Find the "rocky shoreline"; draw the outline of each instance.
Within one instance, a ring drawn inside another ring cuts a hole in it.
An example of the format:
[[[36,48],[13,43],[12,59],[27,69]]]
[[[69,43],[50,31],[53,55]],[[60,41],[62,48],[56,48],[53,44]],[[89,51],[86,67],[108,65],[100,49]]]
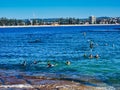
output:
[[[29,76],[23,76],[22,78],[18,78],[14,76],[6,77],[2,77],[4,76],[0,77],[0,90],[4,89],[9,90],[9,89],[12,90],[10,89],[15,90],[105,90],[101,88],[102,89],[98,89],[97,87],[86,86],[79,83],[74,82],[70,81],[53,79],[43,77]]]
[[[50,78],[42,76],[36,76],[28,75],[24,73],[19,72],[15,71],[17,72],[10,72],[10,71],[8,72],[0,71],[1,72],[0,75],[0,90],[109,90],[109,89],[107,88],[109,87],[103,87],[91,86],[82,84],[78,82],[67,80],[58,79],[54,78]],[[114,90],[115,90],[114,88],[110,87],[109,88],[113,88],[111,89],[110,90]],[[17,73],[16,75],[14,74]]]

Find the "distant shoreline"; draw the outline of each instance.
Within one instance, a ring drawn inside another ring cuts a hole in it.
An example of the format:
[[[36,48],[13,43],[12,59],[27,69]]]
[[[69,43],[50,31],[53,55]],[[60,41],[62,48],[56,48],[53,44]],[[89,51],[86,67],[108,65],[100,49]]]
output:
[[[120,24],[87,24],[79,25],[75,24],[77,25],[26,25],[22,26],[24,25],[20,26],[0,26],[0,28],[23,28],[36,27],[61,27],[74,26],[119,26]]]

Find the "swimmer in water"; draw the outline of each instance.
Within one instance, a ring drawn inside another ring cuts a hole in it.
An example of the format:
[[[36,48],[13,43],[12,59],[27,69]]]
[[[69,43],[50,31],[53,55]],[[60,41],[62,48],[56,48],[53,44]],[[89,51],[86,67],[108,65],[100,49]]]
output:
[[[50,61],[48,61],[47,66],[48,67],[52,67],[56,65],[51,64]]]
[[[93,46],[94,46],[92,41],[90,41],[90,47],[92,50]]]
[[[47,67],[51,67],[53,66],[49,63],[48,62]]]
[[[33,64],[37,64],[37,62],[38,61],[34,60]]]
[[[83,56],[86,57],[87,57],[86,53],[85,52]]]
[[[92,53],[91,55],[90,53],[89,58],[92,59],[93,57]]]
[[[97,58],[98,60],[99,56],[97,53],[95,57],[96,58]]]
[[[68,61],[67,60],[66,65],[70,65],[70,61]]]
[[[28,63],[24,60],[22,64],[24,66],[28,65],[26,64]]]

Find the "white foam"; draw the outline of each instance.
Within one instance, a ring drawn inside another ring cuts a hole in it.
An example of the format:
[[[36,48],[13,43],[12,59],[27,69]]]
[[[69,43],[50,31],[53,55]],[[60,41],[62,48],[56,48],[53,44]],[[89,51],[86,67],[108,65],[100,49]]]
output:
[[[0,85],[0,88],[33,88],[33,86],[28,84],[19,84],[15,85]]]
[[[28,89],[32,88],[33,89],[35,87],[39,87],[36,85],[32,85],[34,86],[27,84],[18,84],[16,85],[0,85],[0,88],[30,88]],[[117,90],[115,88],[111,86],[106,86],[108,87],[95,87],[96,90]],[[69,85],[64,85],[62,86],[56,86],[56,88],[58,88],[65,87],[63,88],[68,87],[72,87]],[[40,84],[39,88],[41,86]],[[43,84],[42,86],[44,86]]]
[[[111,86],[106,86],[108,87],[96,87],[97,90],[117,90],[115,88]]]

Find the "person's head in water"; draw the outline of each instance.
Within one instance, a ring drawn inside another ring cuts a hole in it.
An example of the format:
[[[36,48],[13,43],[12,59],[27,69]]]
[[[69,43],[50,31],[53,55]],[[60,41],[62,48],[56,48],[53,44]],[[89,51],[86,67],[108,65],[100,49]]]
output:
[[[89,58],[92,59],[93,57],[92,53],[91,55],[90,53]]]
[[[24,60],[22,64],[24,66],[28,65],[27,64],[26,60]]]
[[[90,42],[90,48],[92,49],[94,46],[93,42],[91,40]]]
[[[50,61],[47,62],[47,67],[54,67],[55,65],[50,63]]]
[[[67,60],[66,65],[70,65],[70,61],[68,61]]]
[[[37,61],[35,59],[33,63],[36,64],[37,64]]]
[[[49,62],[47,65],[48,67],[52,67],[52,66]]]
[[[95,58],[99,58],[99,55],[97,54],[96,53]]]
[[[86,53],[85,52],[83,56],[86,57],[87,57]]]

